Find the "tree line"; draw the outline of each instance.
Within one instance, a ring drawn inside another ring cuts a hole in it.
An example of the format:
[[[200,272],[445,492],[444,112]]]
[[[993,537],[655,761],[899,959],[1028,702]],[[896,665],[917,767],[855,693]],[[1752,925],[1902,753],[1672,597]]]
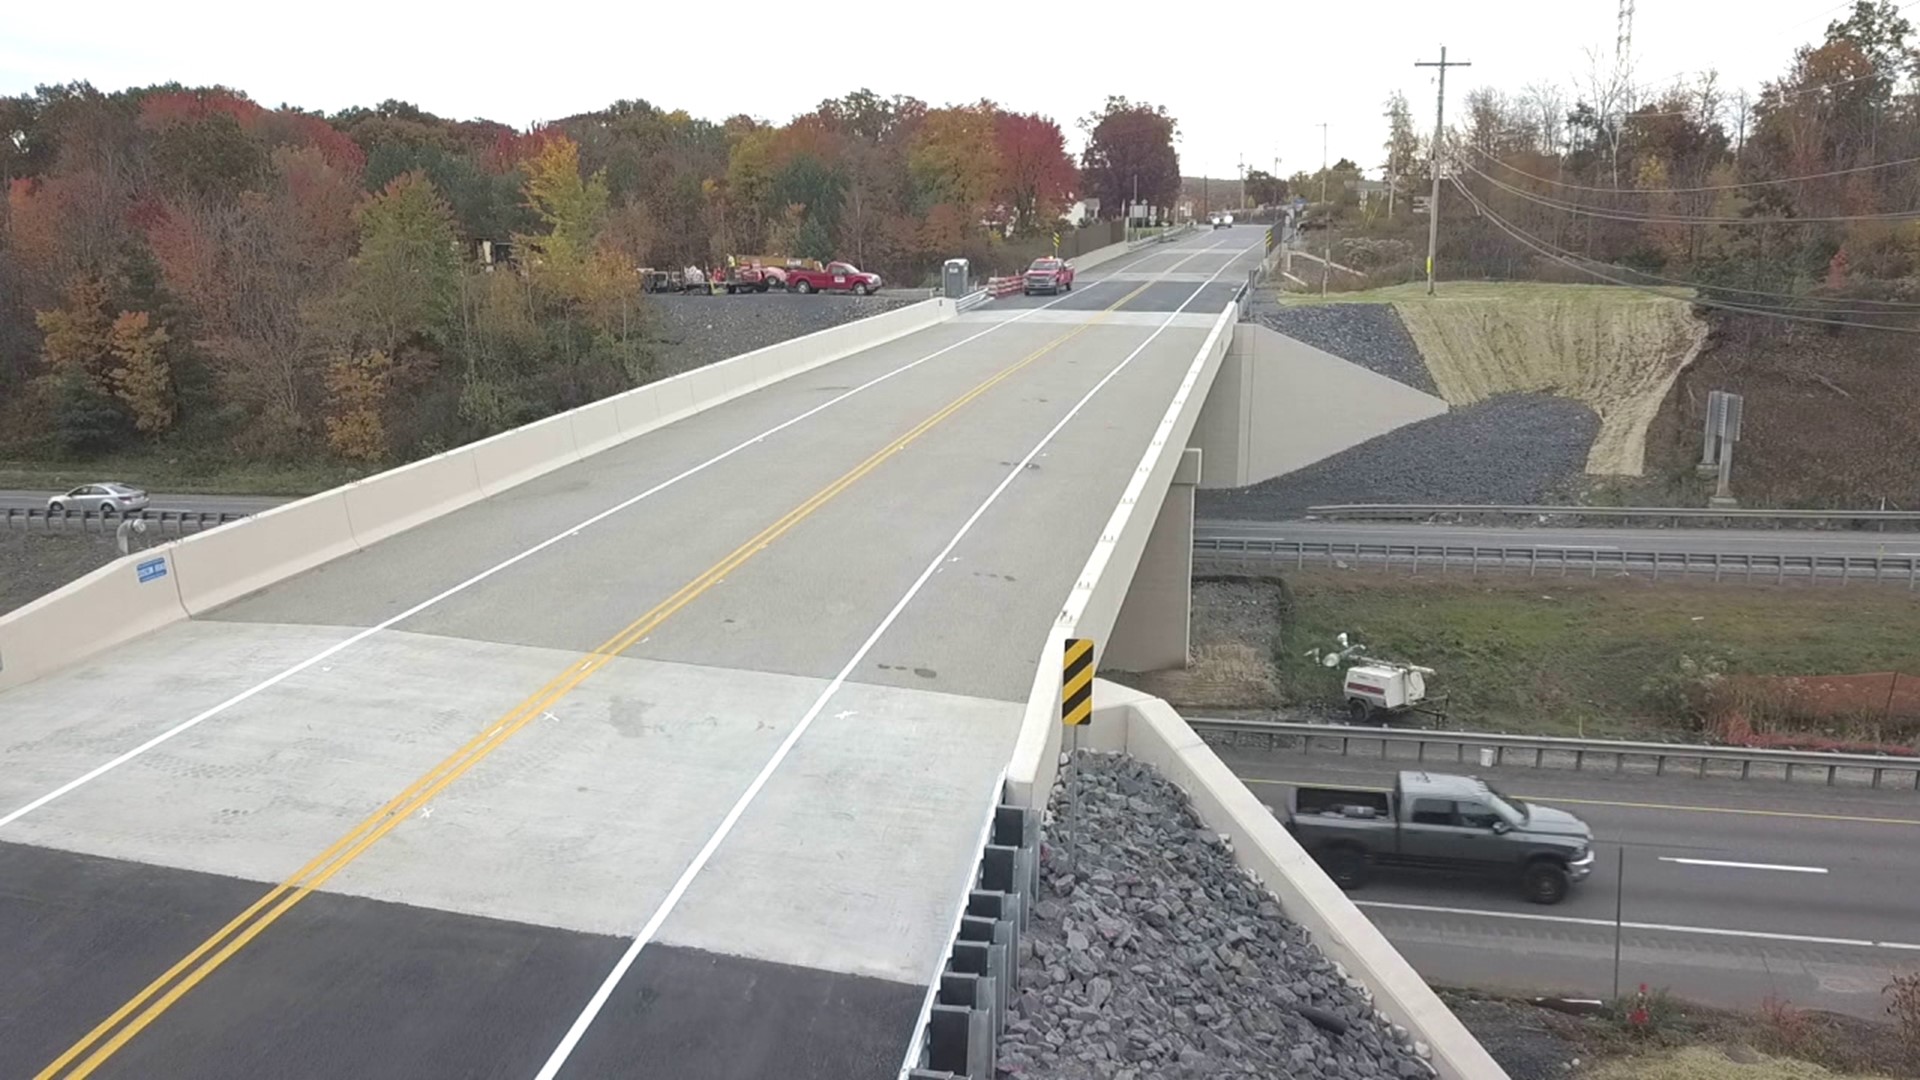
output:
[[[927,281],[945,257],[967,256],[984,272],[1043,251],[1067,212],[1083,199],[1115,217],[1137,184],[1141,200],[1169,206],[1180,188],[1175,123],[1161,108],[1116,97],[1081,121],[1088,145],[1076,163],[1057,121],[984,102],[945,107],[859,89],[781,125],[736,115],[718,123],[633,100],[524,131],[488,121],[451,121],[398,101],[326,116],[289,107],[269,109],[230,89],[167,85],[109,93],[76,83],[0,100],[0,455],[43,458],[179,447],[289,462],[323,455],[367,465],[419,457],[648,381],[658,366],[637,268],[718,265],[728,254],[847,259],[897,282]]]
[[[1730,91],[1712,71],[1642,86],[1629,58],[1594,55],[1588,73],[1571,84],[1536,83],[1516,93],[1483,87],[1450,104],[1440,260],[1445,276],[1611,281],[1643,286],[1688,285],[1711,305],[1828,321],[1881,325],[1920,309],[1920,63],[1911,25],[1889,0],[1858,0],[1814,42],[1797,49],[1785,71],[1752,93]],[[1382,173],[1398,182],[1398,223],[1425,226],[1413,216],[1409,196],[1426,194],[1431,152],[1403,96],[1387,102],[1388,131]],[[1401,271],[1417,277],[1425,236],[1415,236]]]

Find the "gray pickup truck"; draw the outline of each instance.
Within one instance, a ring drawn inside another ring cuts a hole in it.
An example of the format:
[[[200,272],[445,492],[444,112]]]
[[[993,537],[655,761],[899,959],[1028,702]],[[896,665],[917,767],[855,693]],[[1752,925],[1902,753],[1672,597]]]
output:
[[[1573,883],[1588,877],[1594,864],[1591,828],[1570,813],[1503,795],[1478,778],[1402,770],[1391,793],[1373,790],[1302,786],[1289,789],[1284,825],[1344,889],[1357,889],[1366,883],[1373,867],[1404,867],[1509,876],[1520,884],[1526,900],[1551,905],[1564,899]]]

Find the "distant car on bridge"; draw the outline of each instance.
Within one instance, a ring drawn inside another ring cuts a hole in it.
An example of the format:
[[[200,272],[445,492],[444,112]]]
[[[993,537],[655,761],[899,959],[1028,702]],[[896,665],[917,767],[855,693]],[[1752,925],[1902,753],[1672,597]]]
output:
[[[1042,257],[1033,261],[1024,275],[1024,291],[1027,296],[1043,292],[1055,296],[1062,291],[1071,291],[1075,277],[1074,267],[1070,261],[1052,257]]]
[[[108,482],[80,486],[48,500],[48,511],[58,513],[76,513],[95,512],[103,514],[129,513],[144,509],[149,503],[149,495],[143,490],[119,483]]]
[[[1229,213],[1218,213],[1211,216],[1211,224],[1212,228],[1217,229],[1225,227],[1231,227],[1233,224],[1233,216]]]

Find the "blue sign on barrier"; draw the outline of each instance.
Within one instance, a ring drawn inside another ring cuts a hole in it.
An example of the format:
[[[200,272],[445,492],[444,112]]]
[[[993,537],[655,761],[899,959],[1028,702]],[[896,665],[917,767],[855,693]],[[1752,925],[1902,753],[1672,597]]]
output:
[[[160,557],[138,563],[136,567],[139,583],[145,583],[165,577],[167,573],[167,563],[165,557]]]

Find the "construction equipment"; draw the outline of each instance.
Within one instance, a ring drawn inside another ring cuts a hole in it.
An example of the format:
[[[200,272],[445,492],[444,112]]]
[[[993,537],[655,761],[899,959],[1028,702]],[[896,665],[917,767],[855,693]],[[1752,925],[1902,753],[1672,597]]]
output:
[[[1445,697],[1428,698],[1425,678],[1438,674],[1433,669],[1400,661],[1366,655],[1365,645],[1350,641],[1348,633],[1337,635],[1339,649],[1322,654],[1316,649],[1309,654],[1330,670],[1354,660],[1343,676],[1342,695],[1346,703],[1350,722],[1357,725],[1383,724],[1396,717],[1417,713],[1434,717],[1443,728],[1447,717]]]

